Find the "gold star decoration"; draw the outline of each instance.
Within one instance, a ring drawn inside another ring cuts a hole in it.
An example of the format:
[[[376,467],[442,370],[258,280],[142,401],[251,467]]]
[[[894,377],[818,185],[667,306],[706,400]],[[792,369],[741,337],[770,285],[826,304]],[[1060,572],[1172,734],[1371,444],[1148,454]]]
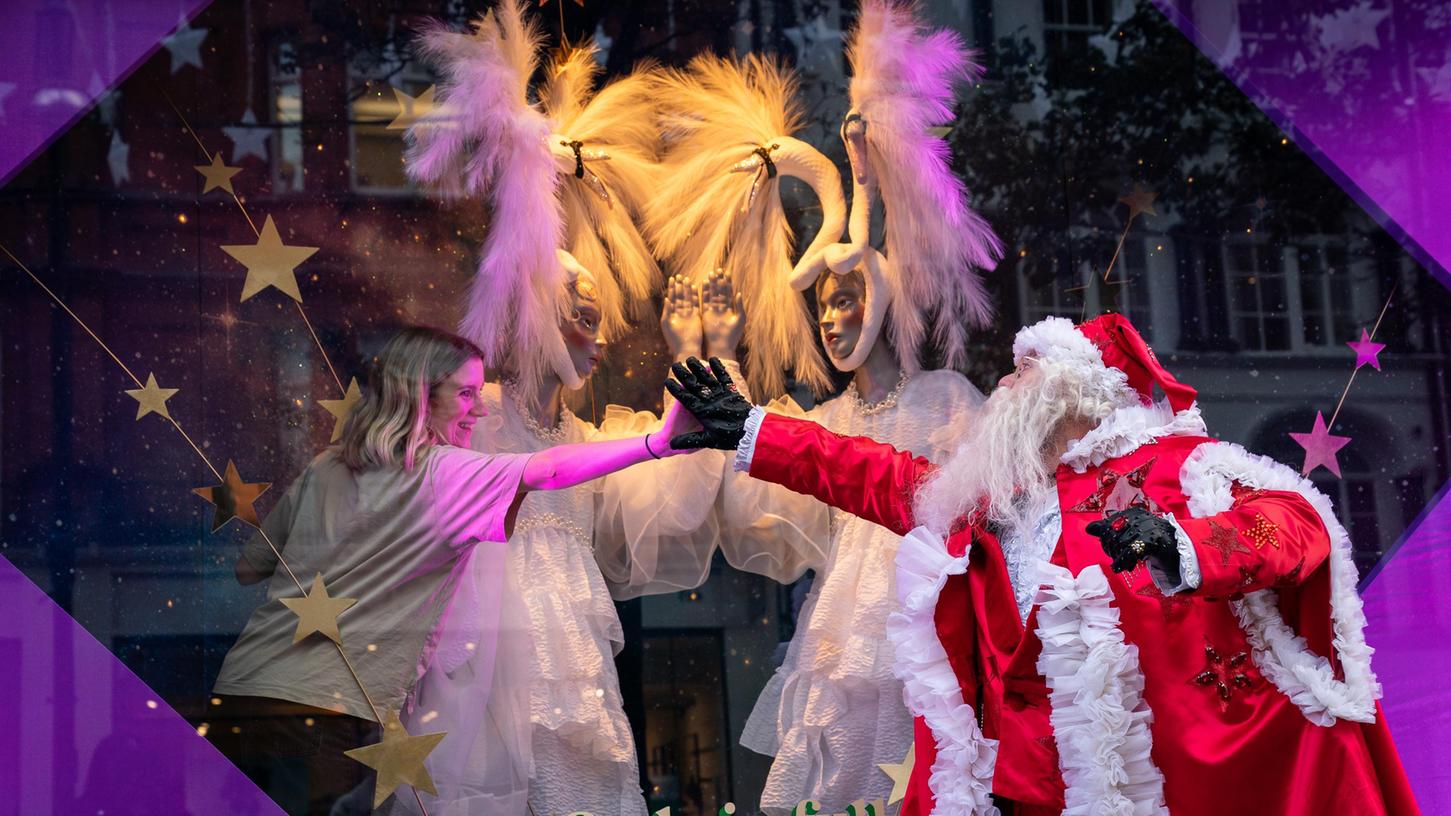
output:
[[[352,378],[342,399],[332,400],[318,400],[319,404],[333,416],[335,421],[329,442],[335,442],[339,438],[346,419],[353,407],[361,398],[360,388],[357,382],[356,378]]]
[[[319,632],[341,646],[341,637],[337,621],[338,615],[355,604],[357,599],[347,598],[334,598],[329,596],[320,573],[315,575],[310,591],[301,598],[282,598],[280,602],[295,613],[299,617],[293,643],[299,642],[314,632]]]
[[[392,88],[401,111],[386,127],[387,130],[404,130],[411,126],[430,112],[435,106],[434,98],[437,86],[431,86],[415,98],[397,87]]]
[[[1263,549],[1267,543],[1277,549],[1281,547],[1277,535],[1278,527],[1262,514],[1256,514],[1252,526],[1241,533],[1252,542],[1257,550]]]
[[[409,736],[395,711],[385,717],[381,742],[345,751],[345,755],[375,770],[377,774],[373,805],[376,810],[400,785],[407,784],[419,790],[436,795],[436,788],[423,762],[428,755],[447,734],[442,732],[418,736]]]
[[[193,492],[216,506],[211,532],[215,532],[230,520],[236,518],[255,527],[261,527],[253,502],[270,487],[270,483],[249,483],[243,482],[232,460],[228,459],[223,484],[214,486],[194,488]]]
[[[1119,198],[1118,201],[1125,204],[1129,207],[1129,219],[1133,220],[1137,215],[1144,214],[1158,216],[1153,204],[1158,194],[1145,188],[1141,184],[1135,183],[1132,192]]]
[[[295,274],[295,268],[318,251],[318,247],[290,246],[283,244],[273,218],[268,215],[255,245],[224,245],[220,248],[248,268],[241,298],[242,303],[268,286],[274,286],[298,302],[302,301]]]
[[[171,420],[166,403],[168,399],[178,393],[179,389],[162,388],[157,384],[154,373],[150,373],[145,386],[140,389],[129,389],[124,392],[138,401],[138,408],[136,417],[138,421],[147,414],[155,412]]]
[[[892,779],[894,784],[891,792],[887,801],[888,806],[904,799],[915,762],[915,742],[910,748],[903,761],[896,764],[879,764],[878,767]]]
[[[221,152],[214,153],[211,164],[194,166],[196,170],[204,176],[205,180],[203,195],[214,189],[222,189],[230,194],[234,194],[231,180],[242,168],[228,166],[223,162]]]

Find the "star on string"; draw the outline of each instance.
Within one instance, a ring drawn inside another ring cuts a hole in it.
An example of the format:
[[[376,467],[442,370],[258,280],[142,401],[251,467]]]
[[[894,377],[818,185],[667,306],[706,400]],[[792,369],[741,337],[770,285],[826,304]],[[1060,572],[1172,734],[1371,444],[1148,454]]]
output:
[[[118,186],[129,181],[130,176],[129,165],[129,156],[130,146],[124,142],[119,131],[113,129],[111,142],[107,155],[108,166],[114,184]]]
[[[375,770],[377,775],[372,807],[377,808],[402,785],[407,784],[418,790],[436,795],[436,788],[423,761],[447,734],[442,732],[417,736],[408,735],[396,712],[389,712],[384,721],[381,742],[345,751],[345,755]]]
[[[210,164],[193,166],[195,170],[202,174],[205,179],[205,184],[202,193],[204,195],[214,189],[222,189],[230,194],[234,194],[231,178],[241,171],[240,167],[227,166],[223,161],[221,153],[217,151],[214,155]]]
[[[291,610],[298,618],[293,643],[299,642],[314,632],[319,632],[341,646],[341,637],[337,621],[338,615],[354,605],[358,600],[350,598],[334,598],[329,596],[320,573],[317,573],[307,594],[299,598],[281,598],[281,603]]]
[[[1336,453],[1350,441],[1350,437],[1330,434],[1324,420],[1322,412],[1318,411],[1311,433],[1289,433],[1292,439],[1305,450],[1305,457],[1301,472],[1302,475],[1308,475],[1317,467],[1323,465],[1338,477],[1342,476]]]
[[[171,73],[176,74],[184,65],[191,65],[199,69],[203,68],[200,48],[209,30],[204,28],[192,29],[183,14],[179,19],[178,28],[164,42],[164,46],[170,54],[171,62]]]
[[[1166,594],[1151,578],[1146,584],[1135,592],[1136,595],[1158,602],[1162,616],[1166,622],[1170,622],[1186,613],[1194,601],[1191,597],[1180,594]]]
[[[1252,550],[1241,541],[1236,533],[1232,528],[1218,525],[1214,521],[1208,522],[1209,533],[1205,541],[1205,545],[1219,552],[1221,556],[1221,566],[1228,566],[1232,555],[1236,553],[1250,554]]]
[[[269,215],[266,219],[256,245],[222,245],[221,249],[246,266],[248,271],[241,296],[242,303],[269,286],[274,286],[298,302],[302,302],[296,279],[295,268],[318,251],[318,247],[290,246],[283,244],[273,218]]]
[[[1158,214],[1153,206],[1158,194],[1144,187],[1138,183],[1134,183],[1132,192],[1120,197],[1117,201],[1129,206],[1129,220],[1131,221],[1139,215],[1144,214],[1157,216]]]
[[[1356,370],[1365,365],[1369,364],[1377,370],[1381,370],[1378,355],[1386,346],[1386,344],[1372,342],[1367,330],[1362,327],[1362,335],[1359,341],[1346,343],[1347,345],[1357,353]]]
[[[351,378],[343,399],[318,401],[335,419],[330,442],[336,441],[340,435],[347,417],[355,404],[361,399],[360,389],[356,378]]]
[[[889,807],[904,798],[915,761],[915,742],[910,748],[902,762],[895,764],[878,764],[879,769],[890,777],[893,781],[893,787],[886,803]]]
[[[236,163],[248,156],[254,156],[265,161],[267,157],[267,144],[271,133],[270,128],[260,127],[253,111],[249,108],[241,118],[239,125],[225,127],[221,129],[233,143],[232,161]]]
[[[166,403],[168,399],[178,393],[179,389],[171,388],[160,388],[153,373],[150,373],[144,387],[140,389],[129,389],[124,392],[138,401],[138,408],[136,416],[137,421],[148,414],[154,412],[171,419]]]
[[[435,100],[436,86],[431,86],[416,97],[411,96],[398,87],[393,88],[396,99],[400,107],[400,113],[386,126],[386,130],[405,130],[416,122],[430,113],[435,106]]]
[[[222,485],[194,488],[192,491],[214,505],[215,509],[211,531],[215,532],[234,517],[255,527],[260,527],[260,522],[253,504],[258,497],[270,487],[270,483],[247,483],[242,480],[232,460],[228,460]]]

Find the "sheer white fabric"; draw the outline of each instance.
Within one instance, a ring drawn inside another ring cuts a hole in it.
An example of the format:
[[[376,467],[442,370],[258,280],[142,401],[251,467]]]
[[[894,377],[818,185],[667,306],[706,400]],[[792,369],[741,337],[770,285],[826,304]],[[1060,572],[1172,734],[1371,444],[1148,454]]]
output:
[[[621,597],[703,582],[716,541],[711,505],[719,484],[721,456],[685,467],[691,456],[651,462],[570,490],[530,493],[523,500],[509,541],[503,574],[480,570],[462,584],[452,603],[462,620],[489,613],[496,604],[501,625],[495,651],[472,646],[465,629],[444,632],[437,659],[423,678],[410,717],[419,732],[446,731],[450,734],[428,758],[440,796],[429,802],[429,811],[470,816],[587,812],[631,816],[646,813],[630,726],[623,711],[614,658],[624,639],[602,563]],[[489,452],[532,452],[558,444],[640,434],[659,426],[658,417],[611,406],[600,429],[564,411],[557,429],[544,433],[532,426],[508,390],[492,384],[483,391],[489,414],[475,428],[473,448]],[[689,490],[705,496],[705,507],[667,500],[672,490]],[[663,551],[676,554],[663,565],[631,560]],[[476,695],[480,677],[493,676],[486,703]],[[592,541],[606,541],[606,556],[597,563]]]
[[[816,799],[826,812],[838,812],[857,799],[888,798],[893,782],[876,766],[903,761],[912,742],[912,719],[903,702],[902,684],[891,673],[893,649],[885,634],[886,618],[895,606],[894,561],[900,537],[877,525],[828,508],[813,499],[738,473],[729,473],[722,488],[722,548],[733,565],[785,582],[797,579],[808,567],[818,572],[784,662],[766,686],[743,731],[741,744],[775,758],[760,803],[764,811],[783,814],[804,798]],[[951,452],[984,398],[967,380],[952,372],[932,371],[911,375],[897,395],[895,405],[865,406],[851,392],[805,412],[805,416],[840,434],[866,436],[941,462]],[[767,409],[791,414],[795,404],[776,402]]]

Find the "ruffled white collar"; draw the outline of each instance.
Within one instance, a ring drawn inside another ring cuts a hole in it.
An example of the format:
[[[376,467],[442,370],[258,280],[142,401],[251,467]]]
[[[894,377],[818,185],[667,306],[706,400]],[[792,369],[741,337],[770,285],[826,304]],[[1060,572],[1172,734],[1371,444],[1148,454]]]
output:
[[[1163,436],[1200,435],[1208,434],[1197,403],[1182,411],[1175,413],[1166,399],[1150,405],[1136,405],[1117,409],[1083,437],[1072,442],[1060,460],[1080,473],[1091,467],[1095,467],[1110,459],[1125,455]]]

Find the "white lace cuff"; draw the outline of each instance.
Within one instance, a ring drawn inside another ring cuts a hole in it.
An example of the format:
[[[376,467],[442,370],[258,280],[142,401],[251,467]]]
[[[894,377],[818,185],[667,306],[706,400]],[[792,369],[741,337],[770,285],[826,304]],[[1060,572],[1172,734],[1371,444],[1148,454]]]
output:
[[[733,467],[736,472],[748,472],[753,458],[755,445],[760,426],[766,416],[764,409],[759,406],[753,406],[744,426],[744,434],[736,449],[736,454]]]
[[[1166,595],[1172,595],[1196,589],[1200,586],[1202,577],[1196,549],[1188,535],[1171,514],[1159,516],[1174,527],[1178,553],[1180,557],[1180,568],[1178,574],[1172,576],[1152,559],[1147,562],[1150,575],[1160,590]]]

